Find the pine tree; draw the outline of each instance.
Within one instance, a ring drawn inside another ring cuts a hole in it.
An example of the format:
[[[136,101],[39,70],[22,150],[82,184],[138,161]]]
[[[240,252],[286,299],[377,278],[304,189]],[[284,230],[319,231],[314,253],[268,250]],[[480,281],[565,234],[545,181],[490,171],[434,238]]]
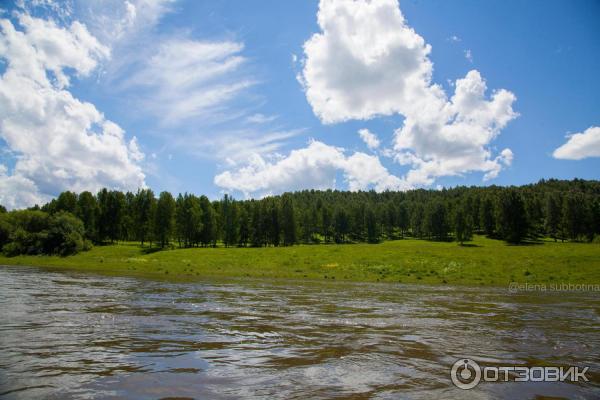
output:
[[[346,243],[346,238],[350,230],[349,223],[349,217],[347,213],[342,209],[338,209],[335,213],[334,218],[334,239],[336,243]]]
[[[520,193],[514,189],[508,189],[499,196],[497,207],[497,229],[502,239],[510,243],[518,244],[524,240],[528,230],[528,224],[524,201]]]
[[[281,223],[282,223],[284,246],[288,246],[292,245],[296,243],[296,233],[295,212],[291,196],[283,194],[282,198],[282,202]]]
[[[251,217],[250,234],[250,242],[253,247],[262,247],[264,244],[264,233],[262,228],[263,226],[262,220],[263,221],[261,203],[254,201],[251,203],[252,213]]]
[[[455,215],[455,224],[454,224],[456,239],[462,246],[465,241],[471,240],[473,228],[472,215],[467,211],[468,209],[465,204],[461,204],[456,208]]]
[[[331,241],[332,235],[332,226],[333,224],[332,213],[328,206],[323,206],[322,209],[321,230],[321,234],[322,234],[325,242],[328,243]]]
[[[397,211],[397,220],[398,228],[400,229],[401,237],[403,238],[410,225],[409,222],[409,217],[408,208],[405,202],[404,201],[399,204]]]
[[[561,230],[561,202],[559,198],[554,194],[550,194],[546,196],[545,218],[545,222],[544,226],[546,232],[556,243],[558,234]]]
[[[275,199],[271,198],[268,201],[268,211],[267,230],[269,238],[270,243],[277,247],[280,244],[281,228],[280,211],[278,202]]]
[[[223,200],[221,203],[221,208],[224,224],[224,243],[226,247],[237,244],[239,236],[239,223],[237,209],[237,205],[235,201],[230,198],[226,193]]]
[[[481,205],[480,210],[480,216],[481,226],[485,234],[489,237],[494,236],[495,225],[496,225],[494,209],[494,204],[492,200],[489,196],[486,196]]]
[[[250,240],[250,229],[251,225],[250,214],[246,205],[242,204],[240,207],[239,224],[239,240],[238,245],[241,247],[246,247]]]
[[[378,243],[380,235],[379,232],[379,228],[374,210],[370,207],[366,209],[365,215],[367,235],[367,241],[370,243]]]
[[[392,201],[388,201],[385,206],[385,214],[383,218],[385,229],[386,235],[388,239],[394,239],[394,231],[397,225],[397,217],[398,211]]]

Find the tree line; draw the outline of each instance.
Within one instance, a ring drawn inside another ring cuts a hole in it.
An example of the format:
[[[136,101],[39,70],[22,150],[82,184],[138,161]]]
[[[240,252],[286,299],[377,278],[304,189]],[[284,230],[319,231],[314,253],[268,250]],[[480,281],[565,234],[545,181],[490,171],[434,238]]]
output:
[[[103,189],[95,195],[89,192],[75,193],[67,191],[43,206],[31,208],[31,212],[46,213],[49,217],[73,215],[81,222],[83,240],[98,243],[122,241],[139,241],[142,245],[192,247],[237,246],[241,247],[286,246],[297,244],[376,242],[410,237],[441,241],[454,240],[461,243],[470,240],[475,232],[516,244],[549,236],[555,240],[592,241],[600,232],[600,182],[576,179],[571,181],[543,180],[535,184],[516,187],[460,187],[438,190],[421,189],[402,192],[308,190],[251,200],[236,200],[227,194],[217,201],[187,193],[174,197],[168,192],[162,192],[157,197],[151,189],[140,189],[135,193]],[[16,234],[15,228],[6,227],[8,218],[4,218],[4,228],[0,228],[0,245],[7,246]]]

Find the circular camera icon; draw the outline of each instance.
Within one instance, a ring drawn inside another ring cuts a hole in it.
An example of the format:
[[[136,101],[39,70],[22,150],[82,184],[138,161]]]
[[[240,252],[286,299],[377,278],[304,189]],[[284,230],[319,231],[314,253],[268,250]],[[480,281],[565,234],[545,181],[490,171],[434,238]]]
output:
[[[454,363],[451,369],[451,379],[453,384],[458,388],[466,390],[471,389],[478,385],[481,379],[481,368],[476,362],[470,359],[460,359]]]

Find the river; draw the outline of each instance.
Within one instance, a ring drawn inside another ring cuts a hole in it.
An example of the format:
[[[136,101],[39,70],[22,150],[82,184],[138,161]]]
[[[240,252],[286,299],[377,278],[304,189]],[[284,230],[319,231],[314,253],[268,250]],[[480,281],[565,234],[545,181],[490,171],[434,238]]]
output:
[[[471,288],[373,284],[247,281],[202,281],[182,283],[48,271],[36,268],[0,266],[0,397],[10,399],[102,399],[221,398],[310,399],[314,398],[391,399],[487,399],[600,398],[600,299],[597,293],[565,293],[531,292],[511,294],[500,288]],[[450,381],[450,368],[455,361],[466,357],[485,365],[572,366],[589,367],[588,382],[482,382],[472,390],[457,389]]]

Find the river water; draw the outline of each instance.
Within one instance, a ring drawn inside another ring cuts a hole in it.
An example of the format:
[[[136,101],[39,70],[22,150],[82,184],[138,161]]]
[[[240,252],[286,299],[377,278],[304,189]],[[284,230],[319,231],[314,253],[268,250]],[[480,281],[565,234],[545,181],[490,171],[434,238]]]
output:
[[[10,399],[102,399],[221,398],[310,399],[314,398],[393,399],[489,399],[600,398],[600,299],[597,293],[511,293],[501,289],[412,286],[406,285],[242,281],[177,283],[46,271],[30,267],[0,267],[0,397]],[[452,363],[465,356],[485,365],[588,366],[589,383],[555,382],[482,382],[470,391],[453,387],[449,374]]]

